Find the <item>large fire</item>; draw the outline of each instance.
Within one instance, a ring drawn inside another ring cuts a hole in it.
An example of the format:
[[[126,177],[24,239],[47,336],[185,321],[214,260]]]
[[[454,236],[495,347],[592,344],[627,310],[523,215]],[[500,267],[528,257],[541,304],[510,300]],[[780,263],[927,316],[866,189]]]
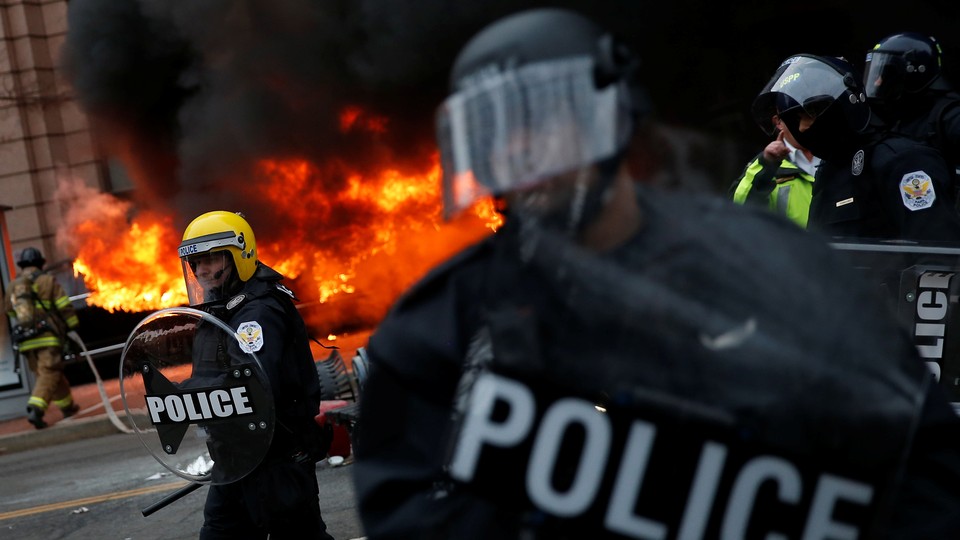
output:
[[[438,164],[420,174],[404,174],[396,170],[384,170],[374,175],[348,174],[346,185],[334,190],[318,190],[315,186],[324,185],[322,169],[306,160],[263,160],[257,173],[261,180],[246,194],[259,205],[267,205],[283,227],[278,233],[276,223],[251,223],[256,233],[260,260],[282,273],[308,309],[303,311],[310,325],[332,332],[344,326],[375,325],[398,295],[431,268],[460,249],[495,230],[501,219],[487,199],[456,220],[443,221]],[[148,212],[133,213],[131,203],[103,194],[85,194],[83,218],[70,224],[70,241],[76,252],[74,268],[90,292],[88,303],[112,311],[140,312],[188,304],[177,252],[181,231],[175,230],[172,217]]]

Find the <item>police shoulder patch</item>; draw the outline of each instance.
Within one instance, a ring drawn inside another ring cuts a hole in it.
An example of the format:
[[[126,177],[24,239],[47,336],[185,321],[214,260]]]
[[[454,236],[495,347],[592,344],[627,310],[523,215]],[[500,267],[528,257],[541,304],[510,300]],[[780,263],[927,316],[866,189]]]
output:
[[[227,303],[226,308],[228,310],[232,309],[242,302],[246,296],[243,294],[241,294],[234,297]]]
[[[908,173],[901,178],[900,185],[900,192],[904,206],[911,211],[915,211],[925,209],[931,207],[936,199],[933,182],[928,174],[921,170]]]
[[[262,328],[257,321],[248,321],[240,324],[236,333],[241,349],[245,352],[250,353],[258,351],[261,349],[264,343],[264,338]]]

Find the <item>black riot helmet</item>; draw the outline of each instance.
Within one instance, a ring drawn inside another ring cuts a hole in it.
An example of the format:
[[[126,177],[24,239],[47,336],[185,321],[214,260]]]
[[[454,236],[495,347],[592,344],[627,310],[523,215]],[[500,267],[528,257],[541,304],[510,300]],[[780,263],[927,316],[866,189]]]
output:
[[[771,116],[777,113],[800,144],[818,156],[826,159],[830,156],[841,157],[856,143],[859,135],[867,132],[870,127],[871,112],[860,84],[860,80],[851,64],[842,58],[801,54],[790,57],[784,61],[754,101],[752,108],[753,119],[764,129],[771,129],[770,120]],[[809,127],[800,124],[803,119],[814,121]]]
[[[780,109],[784,109],[788,105],[786,97],[772,91],[773,87],[779,81],[786,70],[791,67],[794,62],[796,57],[791,57],[783,61],[754,100],[751,107],[751,115],[756,124],[768,135],[772,136],[776,135],[777,129],[772,121],[773,116],[778,114],[778,103]]]
[[[633,80],[638,61],[625,45],[592,21],[575,12],[555,7],[522,11],[496,21],[475,35],[460,52],[451,71],[451,93],[437,111],[437,134],[442,160],[445,214],[449,217],[486,195],[496,196],[534,186],[552,177],[612,160],[619,162],[638,121],[650,109],[642,89]]]
[[[46,261],[39,249],[32,247],[26,247],[20,254],[16,264],[21,269],[29,267],[43,268],[46,262]]]
[[[878,103],[886,103],[895,102],[907,94],[918,94],[930,89],[948,89],[947,84],[941,76],[942,58],[942,49],[934,37],[915,32],[905,32],[891,35],[884,38],[866,55],[863,84],[867,98]]]

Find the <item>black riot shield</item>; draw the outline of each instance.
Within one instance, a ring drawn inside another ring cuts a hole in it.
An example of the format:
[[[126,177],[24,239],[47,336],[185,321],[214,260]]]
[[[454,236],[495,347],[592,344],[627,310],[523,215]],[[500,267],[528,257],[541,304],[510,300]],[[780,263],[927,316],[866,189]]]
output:
[[[169,308],[152,313],[136,326],[127,341],[121,357],[120,390],[126,412],[145,447],[165,467],[177,475],[190,481],[223,484],[234,482],[244,477],[262,461],[271,443],[275,419],[273,401],[269,382],[255,354],[244,351],[235,332],[226,324],[210,314],[190,308]]]
[[[888,306],[896,318],[909,332],[918,351],[956,408],[960,409],[960,310],[957,305],[960,294],[960,247],[936,244],[899,241],[873,241],[852,240],[833,242],[833,247],[844,253]]]
[[[505,236],[495,248],[503,251],[489,277],[482,324],[471,338],[455,400],[446,463],[452,490],[463,490],[511,512],[520,510],[534,519],[543,534],[597,538],[782,538],[871,537],[884,530],[900,482],[930,377],[911,349],[867,291],[850,285],[858,276],[838,260],[759,245],[745,251],[716,249],[697,232],[674,235],[682,241],[644,244],[643,249],[598,257],[558,234],[532,229],[511,246]],[[783,269],[783,276],[753,279],[759,269]]]

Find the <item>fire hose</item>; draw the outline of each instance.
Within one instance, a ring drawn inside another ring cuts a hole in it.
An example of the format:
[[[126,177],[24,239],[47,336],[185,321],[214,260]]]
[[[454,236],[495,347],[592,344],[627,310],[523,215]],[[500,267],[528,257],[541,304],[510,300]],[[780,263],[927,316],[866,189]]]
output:
[[[97,387],[107,415],[113,425],[120,431],[124,433],[135,433],[132,429],[123,423],[116,414],[110,401],[106,393],[102,379],[93,361],[92,356],[87,349],[85,344],[76,331],[70,331],[67,336],[80,347],[81,351],[95,377]]]

